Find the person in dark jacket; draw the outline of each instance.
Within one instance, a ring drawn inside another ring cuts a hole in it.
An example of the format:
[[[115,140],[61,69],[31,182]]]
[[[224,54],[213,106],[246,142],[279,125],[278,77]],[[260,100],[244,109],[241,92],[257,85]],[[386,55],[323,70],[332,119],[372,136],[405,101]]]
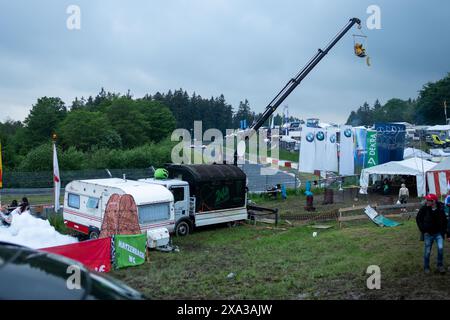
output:
[[[27,210],[30,210],[30,205],[28,200],[25,196],[24,198],[23,196],[22,201],[20,205],[22,213],[23,212]]]
[[[447,218],[444,211],[443,204],[438,201],[438,197],[434,194],[428,194],[425,198],[426,202],[424,206],[422,206],[417,215],[416,220],[418,228],[423,235],[424,243],[425,241],[424,260],[424,269],[425,273],[430,273],[430,256],[432,248],[434,242],[436,242],[438,250],[437,265],[439,273],[445,273],[445,269],[443,265],[443,253],[444,239],[447,229]]]

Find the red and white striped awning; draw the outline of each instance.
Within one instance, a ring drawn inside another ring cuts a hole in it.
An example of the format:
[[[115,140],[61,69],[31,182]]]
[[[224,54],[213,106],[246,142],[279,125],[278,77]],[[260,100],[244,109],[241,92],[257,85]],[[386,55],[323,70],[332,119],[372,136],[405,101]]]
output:
[[[439,197],[442,195],[446,195],[450,189],[450,170],[447,170],[443,171],[431,171],[427,172],[427,181],[428,189],[429,193],[435,194]]]

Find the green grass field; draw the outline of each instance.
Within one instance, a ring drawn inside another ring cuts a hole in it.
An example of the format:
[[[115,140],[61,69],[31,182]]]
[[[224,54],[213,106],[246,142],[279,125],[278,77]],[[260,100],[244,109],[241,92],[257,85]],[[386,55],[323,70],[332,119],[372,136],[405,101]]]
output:
[[[369,222],[359,223],[340,230],[335,227],[326,231],[320,231],[317,237],[312,236],[313,228],[307,226],[271,228],[261,224],[256,226],[244,224],[234,228],[222,227],[200,230],[185,238],[174,238],[174,243],[180,247],[180,253],[163,253],[151,251],[149,262],[139,267],[115,271],[111,274],[154,299],[375,299],[450,299],[449,275],[433,274],[426,276],[422,273],[422,247],[414,220],[405,221],[402,226],[390,229],[380,228]],[[381,269],[381,290],[370,290],[366,288],[367,268],[371,265],[378,265]],[[450,252],[446,247],[446,261],[448,261]],[[236,274],[230,279],[226,276],[231,273]]]
[[[165,253],[150,251],[150,261],[139,267],[113,271],[112,275],[154,299],[367,299],[450,299],[450,273],[444,276],[436,274],[424,275],[422,271],[423,242],[419,242],[419,234],[414,220],[401,220],[402,225],[395,228],[381,228],[366,220],[359,222],[346,223],[344,229],[338,229],[335,222],[326,223],[334,227],[328,230],[317,230],[293,220],[288,223],[284,220],[299,214],[308,214],[304,211],[305,197],[301,192],[296,195],[290,190],[287,201],[274,200],[252,194],[251,199],[259,205],[279,209],[281,220],[280,227],[260,223],[256,226],[246,223],[233,228],[221,225],[216,227],[199,229],[187,238],[173,237],[173,243],[181,248],[179,253]],[[378,198],[356,200],[347,196],[344,201],[330,205],[321,205],[321,193],[316,190],[315,204],[318,214],[331,212],[341,207],[377,202]],[[369,276],[366,271],[371,264],[381,267],[381,290],[368,290],[365,282]],[[29,196],[31,204],[52,202],[51,196]],[[60,232],[67,233],[61,217],[52,217],[51,222]],[[450,265],[450,243],[446,243],[445,254],[445,265]],[[8,203],[13,199],[4,195],[1,202]],[[433,249],[432,269],[435,265],[436,253]],[[319,232],[317,237],[311,236],[314,231]],[[227,278],[231,272],[236,276]]]

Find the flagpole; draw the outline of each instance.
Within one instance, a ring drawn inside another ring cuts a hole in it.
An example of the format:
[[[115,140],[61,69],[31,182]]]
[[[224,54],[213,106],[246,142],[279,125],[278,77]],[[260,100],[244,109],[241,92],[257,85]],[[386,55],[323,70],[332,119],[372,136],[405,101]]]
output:
[[[56,143],[57,137],[56,133],[52,133],[53,153],[53,170],[52,174],[53,188],[54,209],[54,213],[58,213],[59,209],[59,192],[57,195],[57,189],[56,191],[57,186],[60,182],[59,165],[57,160],[56,147]],[[57,170],[57,176],[55,175],[56,171],[54,170]]]
[[[2,197],[1,191],[3,188],[3,172],[2,155],[2,149],[1,140],[0,143],[0,210],[1,212],[2,204]]]
[[[53,156],[52,158],[53,165],[52,176],[53,188],[53,192],[54,210],[56,214],[56,204],[55,200],[56,196],[56,184],[54,178],[54,154],[53,154],[56,147],[56,134],[53,134],[52,137],[52,142],[53,146],[52,151]]]

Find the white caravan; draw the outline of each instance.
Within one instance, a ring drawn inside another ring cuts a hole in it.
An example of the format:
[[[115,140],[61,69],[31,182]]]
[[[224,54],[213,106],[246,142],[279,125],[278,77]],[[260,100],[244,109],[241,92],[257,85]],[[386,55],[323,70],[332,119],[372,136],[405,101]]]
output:
[[[85,180],[79,180],[70,182],[65,188],[64,204],[64,208],[63,212],[64,222],[68,228],[75,230],[92,238],[97,238],[100,232],[101,227],[107,203],[111,195],[116,193],[120,195],[127,194],[133,196],[137,207],[140,228],[143,233],[159,228],[166,228],[171,233],[174,229],[175,222],[173,202],[174,198],[171,192],[164,187],[156,184],[150,184],[142,182],[116,178],[107,178],[109,179]]]

